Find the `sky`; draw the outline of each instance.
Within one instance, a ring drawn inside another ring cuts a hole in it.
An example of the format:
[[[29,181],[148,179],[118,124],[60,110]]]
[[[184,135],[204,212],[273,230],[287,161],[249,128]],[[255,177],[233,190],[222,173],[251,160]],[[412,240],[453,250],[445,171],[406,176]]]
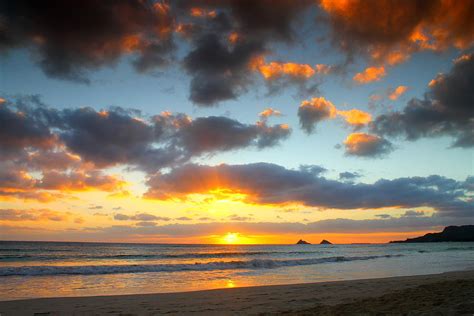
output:
[[[324,238],[337,243],[382,242],[413,237],[451,225],[474,223],[474,2],[470,0],[404,1],[379,0],[301,1],[271,0],[177,1],[129,0],[110,1],[86,0],[72,5],[68,2],[47,0],[39,2],[21,0],[0,5],[0,240],[23,240],[234,244],[293,243],[301,238],[315,243]]]

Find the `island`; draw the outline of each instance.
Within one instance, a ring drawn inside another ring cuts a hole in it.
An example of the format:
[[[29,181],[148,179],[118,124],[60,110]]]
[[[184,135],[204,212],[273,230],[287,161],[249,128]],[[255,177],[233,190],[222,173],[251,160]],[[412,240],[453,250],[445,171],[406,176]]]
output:
[[[312,244],[304,240],[301,239],[295,244],[300,245],[307,245]]]
[[[331,245],[333,244],[329,241],[324,239],[319,243],[322,245]]]
[[[432,233],[425,234],[424,236],[413,238],[409,238],[403,241],[390,241],[390,243],[415,243],[438,242],[474,242],[474,225],[465,225],[461,226],[451,226],[445,227],[442,232]]]

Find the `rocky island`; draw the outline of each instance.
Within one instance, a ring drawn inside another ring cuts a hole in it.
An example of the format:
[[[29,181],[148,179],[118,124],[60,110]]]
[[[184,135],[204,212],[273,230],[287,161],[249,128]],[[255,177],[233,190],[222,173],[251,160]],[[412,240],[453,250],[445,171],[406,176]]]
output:
[[[331,245],[333,244],[329,241],[324,239],[319,243],[322,245]]]
[[[461,226],[451,226],[445,227],[442,232],[434,233],[429,233],[419,237],[413,238],[409,238],[403,241],[392,241],[389,243],[410,243],[433,242],[474,242],[474,225],[465,225]]]
[[[304,240],[301,239],[295,244],[300,245],[307,245],[312,244]]]

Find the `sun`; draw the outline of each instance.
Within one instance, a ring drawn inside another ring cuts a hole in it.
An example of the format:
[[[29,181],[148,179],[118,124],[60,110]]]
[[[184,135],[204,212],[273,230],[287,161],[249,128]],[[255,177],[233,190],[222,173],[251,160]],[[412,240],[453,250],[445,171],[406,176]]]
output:
[[[239,242],[239,234],[237,233],[228,232],[223,238],[223,242],[227,244],[235,244]]]

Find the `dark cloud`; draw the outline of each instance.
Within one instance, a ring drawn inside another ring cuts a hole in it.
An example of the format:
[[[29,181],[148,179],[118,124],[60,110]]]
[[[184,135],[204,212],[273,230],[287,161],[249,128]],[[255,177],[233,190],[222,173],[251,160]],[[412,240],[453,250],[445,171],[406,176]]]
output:
[[[182,113],[173,114],[166,112],[152,117],[144,116],[138,111],[115,107],[105,111],[97,111],[89,107],[59,110],[26,102],[21,104],[0,104],[0,119],[6,122],[5,134],[0,137],[0,145],[5,152],[10,154],[0,158],[14,161],[17,167],[31,170],[46,171],[57,178],[62,170],[69,169],[89,170],[117,165],[127,165],[148,171],[155,171],[162,168],[181,164],[201,155],[240,149],[248,147],[264,148],[277,145],[283,140],[289,137],[291,130],[286,124],[269,125],[266,121],[259,121],[254,124],[245,124],[229,118],[212,116],[193,119]]]
[[[72,110],[68,109],[61,113],[62,123],[62,131],[60,134],[61,138],[72,151],[81,155],[85,160],[92,161],[99,166],[104,166],[116,163],[124,163],[136,159],[136,155],[142,155],[151,149],[148,147],[154,138],[153,127],[141,120],[134,118],[131,113],[119,108],[109,111],[98,112],[91,108],[81,108]]]
[[[186,11],[194,7],[201,8],[205,8],[217,11],[215,17],[205,23],[213,24],[217,24],[213,27],[221,31],[228,31],[232,29],[247,36],[252,36],[263,39],[268,38],[280,40],[289,41],[294,38],[294,24],[299,21],[297,19],[313,2],[309,0],[296,1],[284,0],[275,1],[269,0],[254,1],[248,0],[227,0],[219,1],[193,0],[191,1],[186,0],[182,1],[178,1],[176,6],[181,9]]]
[[[176,218],[175,219],[175,220],[180,221],[191,221],[192,219],[192,218],[184,216]]]
[[[149,190],[146,194],[147,198],[165,199],[170,197],[185,199],[188,194],[199,193],[204,194],[214,189],[223,188],[247,195],[243,200],[249,203],[268,204],[285,204],[291,202],[324,209],[328,208],[345,209],[374,209],[390,207],[430,207],[445,215],[467,216],[472,215],[473,205],[468,196],[473,193],[465,188],[465,183],[438,176],[402,178],[390,180],[381,179],[372,184],[342,182],[317,176],[304,170],[291,170],[277,165],[264,163],[242,165],[220,165],[215,167],[196,165],[188,165],[175,169],[168,173],[152,176],[148,181]]]
[[[227,39],[221,38],[218,34],[213,33],[204,35],[196,41],[196,47],[184,58],[184,66],[187,71],[192,77],[190,99],[198,105],[205,106],[210,106],[214,105],[218,102],[236,98],[239,94],[245,90],[249,82],[248,78],[251,72],[249,66],[251,60],[264,52],[265,48],[261,42],[248,40],[239,42],[234,46],[230,46],[223,42]]]
[[[298,109],[298,115],[301,127],[305,132],[309,134],[313,132],[317,124],[322,121],[328,119],[335,117],[337,111],[335,106],[329,101],[322,97],[307,100],[302,102]]]
[[[331,39],[334,44],[347,54],[350,60],[358,53],[368,57],[376,63],[386,63],[393,65],[405,61],[412,53],[422,50],[431,50],[438,51],[453,46],[457,48],[468,48],[474,42],[474,4],[471,0],[451,1],[426,1],[420,0],[399,2],[394,0],[371,1],[369,6],[364,0],[348,1],[344,2],[321,0],[320,5],[327,14],[326,18],[331,28]]]
[[[319,176],[328,171],[327,169],[321,166],[315,165],[301,165],[299,168],[299,170],[303,172],[312,174],[315,176]]]
[[[118,213],[114,215],[114,219],[120,221],[131,220],[143,222],[154,221],[169,221],[170,219],[171,218],[165,217],[157,216],[147,213],[140,213],[133,215],[127,215],[119,213]]]
[[[373,158],[382,157],[393,151],[393,145],[387,140],[379,136],[365,133],[353,133],[348,136],[344,142],[345,150],[346,155],[353,156]]]
[[[419,211],[409,210],[402,214],[402,217],[419,217],[426,216],[425,212],[423,211]]]
[[[37,119],[34,114],[20,110],[14,111],[10,108],[15,105],[7,101],[0,103],[0,150],[2,154],[0,159],[4,159],[13,156],[18,155],[24,147],[46,148],[51,147],[54,143],[54,138],[46,122]]]
[[[0,37],[0,50],[4,51],[17,47],[26,47],[31,49],[43,71],[51,77],[86,83],[90,81],[87,77],[88,71],[117,62],[121,56],[129,54],[136,56],[135,66],[140,72],[166,64],[173,47],[171,35],[173,20],[167,4],[161,2],[133,0],[85,0],[73,4],[62,1],[48,0],[39,2],[20,0],[0,5],[0,15],[3,31]]]
[[[290,42],[294,37],[293,24],[311,1],[265,1],[221,1],[217,2],[201,1],[185,1],[177,5],[185,9],[202,6],[217,11],[214,17],[200,21],[206,21],[199,33],[194,36],[192,49],[184,59],[184,67],[191,76],[190,99],[196,104],[202,106],[211,106],[223,101],[235,99],[246,90],[252,80],[251,62],[269,51],[269,42]],[[230,42],[228,37],[232,33],[238,35],[238,40]]]
[[[342,180],[349,181],[353,181],[362,176],[359,173],[355,172],[342,172],[340,173],[339,174],[339,179]]]
[[[423,99],[411,99],[403,110],[378,116],[371,125],[371,130],[377,134],[389,136],[403,136],[408,140],[416,140],[423,137],[430,137],[449,136],[454,138],[453,147],[474,147],[474,91],[472,85],[474,81],[474,54],[460,56],[449,73],[440,75],[431,81],[429,90]]]
[[[253,145],[261,148],[273,146],[290,135],[290,130],[284,125],[279,125],[269,126],[264,123],[256,124],[244,124],[229,118],[210,116],[212,117],[198,118],[190,122],[178,130],[175,137],[175,143],[180,147],[185,148],[192,155],[198,155],[205,152],[223,151],[246,147]]]

